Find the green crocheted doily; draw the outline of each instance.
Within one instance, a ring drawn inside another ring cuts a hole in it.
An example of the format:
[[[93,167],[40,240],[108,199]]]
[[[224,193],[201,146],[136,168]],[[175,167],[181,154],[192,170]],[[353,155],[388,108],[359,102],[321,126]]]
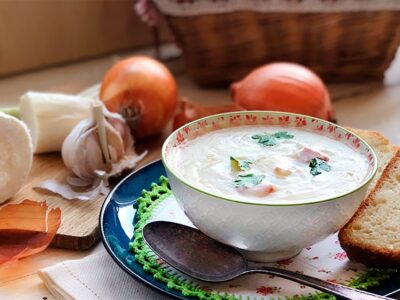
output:
[[[168,288],[180,291],[185,297],[194,297],[203,300],[228,300],[241,299],[227,293],[223,294],[207,291],[200,286],[188,282],[178,275],[173,274],[164,266],[162,266],[153,253],[144,242],[142,230],[152,215],[153,210],[163,201],[172,194],[169,185],[168,179],[162,175],[158,184],[153,183],[150,190],[143,190],[141,197],[137,199],[137,208],[135,229],[133,238],[129,245],[130,250],[134,253],[136,259],[143,267],[146,272],[153,274],[155,279],[165,283]],[[376,286],[382,281],[389,278],[391,273],[396,271],[390,270],[371,269],[345,284],[356,289],[367,289],[371,287]],[[294,297],[280,297],[275,299],[298,300],[316,300],[337,299],[333,296],[325,293],[318,292],[293,298]]]

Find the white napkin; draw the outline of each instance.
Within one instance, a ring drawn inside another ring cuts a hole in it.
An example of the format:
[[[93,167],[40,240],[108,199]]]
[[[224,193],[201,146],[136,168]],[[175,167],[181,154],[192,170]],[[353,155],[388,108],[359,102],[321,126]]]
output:
[[[90,299],[103,300],[126,300],[124,299],[143,300],[170,299],[152,290],[128,275],[116,264],[108,254],[102,245],[102,249],[96,253],[79,260],[69,260],[41,270],[38,273],[41,278],[54,297],[61,300],[77,299],[92,300]]]

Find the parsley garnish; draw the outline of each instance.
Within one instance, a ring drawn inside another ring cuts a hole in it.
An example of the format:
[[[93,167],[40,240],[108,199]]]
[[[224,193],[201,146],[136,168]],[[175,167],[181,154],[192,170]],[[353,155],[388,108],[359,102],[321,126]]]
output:
[[[255,161],[249,160],[243,160],[236,158],[232,156],[230,157],[231,165],[232,169],[233,169],[236,171],[241,171],[239,170],[246,171],[250,169],[250,164],[251,164]]]
[[[317,157],[311,160],[309,164],[310,169],[310,173],[314,176],[321,174],[323,171],[327,172],[331,171],[331,166],[329,165],[323,160]]]
[[[281,131],[281,132],[274,133],[274,136],[277,138],[291,139],[295,136],[291,134],[289,134],[289,133],[285,131]]]
[[[265,146],[273,146],[277,144],[277,139],[292,139],[294,136],[285,131],[280,131],[282,132],[277,132],[271,135],[267,134],[257,134],[252,136],[252,139],[255,139],[259,141],[257,142]]]
[[[265,146],[272,146],[276,145],[277,141],[275,137],[270,135],[264,134],[266,135],[254,135],[253,134],[252,139],[257,139],[259,143]]]
[[[249,174],[243,175],[239,175],[235,178],[234,183],[235,183],[235,187],[239,188],[240,187],[244,187],[246,188],[258,185],[259,184],[260,184],[265,177],[265,175],[255,175],[251,173]]]

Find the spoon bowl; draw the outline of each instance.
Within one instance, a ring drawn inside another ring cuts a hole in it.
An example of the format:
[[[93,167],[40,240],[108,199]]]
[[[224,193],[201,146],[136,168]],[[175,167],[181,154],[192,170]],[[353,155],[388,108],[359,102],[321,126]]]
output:
[[[158,221],[149,224],[144,227],[143,232],[144,239],[151,249],[170,265],[191,277],[210,282],[224,282],[236,278],[238,274],[246,271],[247,267],[247,262],[239,252],[234,248],[223,244],[217,241],[212,239],[194,228],[170,222]]]

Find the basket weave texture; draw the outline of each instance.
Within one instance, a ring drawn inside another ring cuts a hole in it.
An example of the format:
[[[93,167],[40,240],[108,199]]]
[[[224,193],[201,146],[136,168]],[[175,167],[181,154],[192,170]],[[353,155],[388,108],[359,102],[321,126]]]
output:
[[[269,62],[280,61],[296,62],[308,66],[328,81],[351,81],[382,80],[385,71],[393,59],[400,42],[400,10],[395,9],[391,10],[340,11],[306,12],[280,12],[258,12],[256,8],[251,10],[220,13],[195,14],[175,15],[163,12],[179,46],[183,51],[188,71],[197,83],[206,86],[229,83],[240,79],[256,67]]]

